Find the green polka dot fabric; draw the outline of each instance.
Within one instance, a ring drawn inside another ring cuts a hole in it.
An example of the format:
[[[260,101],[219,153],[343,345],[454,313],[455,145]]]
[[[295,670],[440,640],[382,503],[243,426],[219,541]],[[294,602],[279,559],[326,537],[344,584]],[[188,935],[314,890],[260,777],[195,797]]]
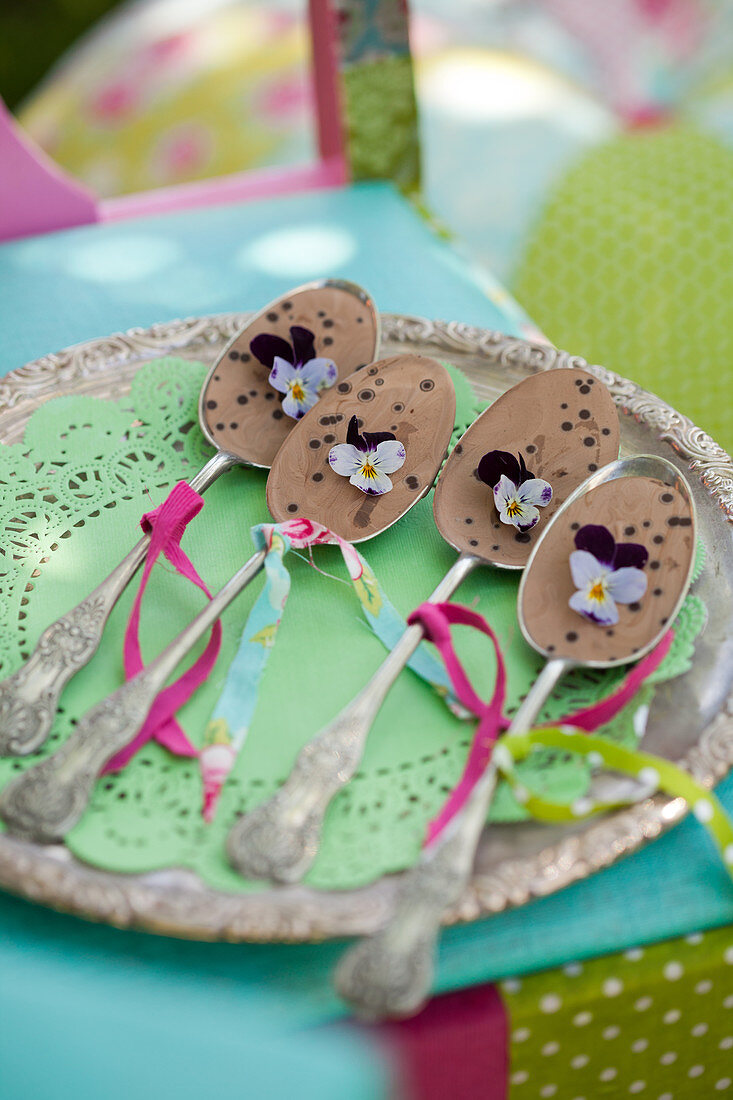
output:
[[[699,1100],[704,1097],[733,1096],[733,926],[600,958],[567,964],[563,968],[503,982],[501,988],[511,1026],[508,1100],[595,1100],[600,1097],[638,1096],[652,1100]]]
[[[714,136],[683,125],[671,125],[655,130],[626,132],[584,154],[559,180],[536,219],[512,284],[517,298],[552,341],[637,381],[689,417],[728,450],[733,449],[733,383],[730,372],[733,332],[733,150]]]

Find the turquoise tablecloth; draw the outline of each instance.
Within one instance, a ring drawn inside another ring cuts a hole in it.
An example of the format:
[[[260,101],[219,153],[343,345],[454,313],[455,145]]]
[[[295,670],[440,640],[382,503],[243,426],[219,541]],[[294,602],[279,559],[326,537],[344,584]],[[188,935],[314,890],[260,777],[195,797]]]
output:
[[[79,340],[185,315],[254,308],[299,282],[328,273],[354,279],[372,290],[380,309],[448,318],[518,333],[525,318],[510,300],[498,306],[493,284],[471,274],[387,185],[368,185],[348,190],[65,232],[0,247],[0,372]],[[25,1083],[20,1068],[37,1035],[51,1036],[53,1060],[72,1076],[77,1100],[93,1095],[94,1074],[111,1061],[120,1069],[105,1097],[130,1094],[135,1076],[122,1050],[115,1054],[115,1034],[150,1056],[150,1074],[172,1071],[182,1097],[196,1073],[208,1073],[207,1090],[222,1096],[266,1094],[260,1089],[232,1092],[233,1074],[272,1072],[268,1096],[290,1096],[290,1083],[300,1077],[304,1097],[303,1068],[309,1057],[315,1067],[326,1051],[281,1038],[300,1025],[327,1021],[340,1013],[327,979],[343,945],[272,946],[183,943],[91,925],[0,897],[0,1087],[3,1100],[43,1094],[32,1059]],[[600,875],[516,912],[446,932],[441,947],[437,986],[444,990],[546,967],[733,921],[733,892],[700,826],[686,821],[653,845]],[[356,1095],[355,1087],[344,1091],[339,1073],[355,1073],[369,1095],[381,1090],[379,1071],[365,1069],[362,1052],[341,1038],[319,1096]],[[733,776],[718,787],[723,800],[733,812]],[[48,1095],[65,1096],[62,1085]]]

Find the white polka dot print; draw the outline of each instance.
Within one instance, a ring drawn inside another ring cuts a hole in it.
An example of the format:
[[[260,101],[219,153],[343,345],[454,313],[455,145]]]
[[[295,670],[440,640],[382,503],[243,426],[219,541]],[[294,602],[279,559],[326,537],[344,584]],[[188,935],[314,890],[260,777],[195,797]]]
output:
[[[649,1044],[647,1039],[641,1038],[632,1042],[631,1048],[632,1052],[637,1053],[641,1053],[646,1050]]]
[[[560,1050],[559,1043],[553,1041],[545,1044],[542,1048],[542,1054],[545,1056],[551,1056],[557,1053]]]
[[[713,816],[713,807],[711,802],[707,799],[700,799],[693,805],[693,811],[694,815],[698,821],[704,824],[709,822]]]
[[[592,1021],[592,1013],[586,1011],[582,1011],[574,1016],[572,1021],[575,1026],[581,1027],[586,1025]]]
[[[655,791],[658,789],[660,778],[659,772],[653,767],[643,767],[638,773],[638,777],[641,782]]]
[[[694,988],[696,993],[701,994],[705,994],[711,991],[713,984],[711,980],[706,979],[697,983]]]
[[[546,994],[540,999],[539,1006],[541,1012],[548,1014],[557,1012],[560,1008],[562,1004],[561,998],[555,994]]]
[[[614,997],[620,995],[623,990],[623,982],[617,978],[610,978],[603,982],[602,989],[604,996],[609,997]]]
[[[662,1065],[671,1065],[676,1061],[677,1057],[677,1053],[672,1051],[663,1053],[659,1060]]]
[[[722,1091],[726,1090],[730,1088],[732,1082],[730,1077],[726,1077],[720,1079],[716,1082],[714,1087],[718,1091]]]
[[[642,1092],[646,1087],[646,1082],[641,1080],[633,1081],[629,1088],[629,1093],[633,1094],[637,1094]]]
[[[620,1028],[614,1025],[608,1027],[603,1030],[602,1035],[605,1040],[610,1040],[614,1039],[618,1037],[620,1033]]]
[[[608,1067],[603,1069],[599,1075],[599,1079],[604,1082],[608,1082],[613,1080],[617,1075],[617,1069],[613,1067]]]
[[[587,1065],[589,1061],[589,1057],[583,1054],[579,1054],[572,1058],[571,1063],[571,1067],[575,1069],[582,1069]]]
[[[519,1028],[513,1032],[512,1037],[515,1042],[524,1042],[530,1037],[531,1033],[530,1029],[523,1027]]]
[[[673,1024],[679,1021],[681,1015],[680,1010],[674,1009],[669,1011],[664,1015],[663,1019],[664,1023],[669,1024]]]
[[[644,996],[635,1001],[634,1008],[638,1011],[645,1011],[650,1008],[653,1002],[652,998],[648,996]]]
[[[705,1023],[699,1023],[692,1028],[691,1031],[692,1036],[697,1037],[702,1037],[707,1033],[708,1029],[708,1025]]]
[[[670,981],[675,981],[680,979],[684,972],[682,965],[676,961],[670,961],[663,967],[663,973],[665,978]]]

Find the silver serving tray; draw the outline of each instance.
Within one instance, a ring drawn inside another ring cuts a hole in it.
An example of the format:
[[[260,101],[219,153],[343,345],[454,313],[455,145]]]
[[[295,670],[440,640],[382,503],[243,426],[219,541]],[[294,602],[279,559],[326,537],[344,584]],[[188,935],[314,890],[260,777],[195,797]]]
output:
[[[191,871],[174,868],[141,875],[110,874],[79,862],[63,845],[44,847],[0,835],[0,885],[29,899],[88,918],[186,938],[239,941],[303,941],[372,932],[385,920],[400,876],[391,875],[353,892],[319,891],[304,886],[272,888],[255,895],[231,895],[211,890]],[[587,367],[610,389],[617,404],[622,424],[622,452],[660,453],[691,474],[701,536],[707,549],[707,567],[695,590],[707,604],[709,621],[697,644],[693,669],[685,676],[661,686],[656,695],[644,744],[651,751],[681,762],[701,783],[712,787],[733,765],[733,466],[730,457],[690,420],[635,384],[598,366]],[[659,796],[594,821],[563,827],[526,823],[494,827],[484,833],[473,880],[460,904],[446,914],[446,923],[469,921],[547,895],[608,865],[669,828],[688,812],[685,801]],[[83,393],[117,400],[143,362],[169,354],[211,362],[248,318],[244,313],[178,321],[89,341],[31,363],[0,380],[0,442],[18,442],[28,417],[41,403],[62,393]],[[434,322],[400,315],[383,315],[383,354],[405,350],[447,358],[465,372],[480,399],[491,400],[529,373],[564,366],[587,368],[584,360],[548,346],[457,323]]]

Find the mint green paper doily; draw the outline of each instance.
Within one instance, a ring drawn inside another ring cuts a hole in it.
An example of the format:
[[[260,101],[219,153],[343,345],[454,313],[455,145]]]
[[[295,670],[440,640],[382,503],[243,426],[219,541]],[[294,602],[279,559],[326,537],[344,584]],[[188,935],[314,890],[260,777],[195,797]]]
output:
[[[23,443],[0,448],[0,676],[17,669],[43,629],[97,585],[135,541],[139,516],[161,502],[174,482],[191,476],[211,453],[197,426],[197,401],[205,366],[171,358],[148,363],[136,374],[130,395],[115,403],[84,396],[60,397],[41,406],[28,422]],[[326,578],[293,553],[289,557],[293,586],[277,644],[267,670],[249,738],[225,787],[214,824],[205,826],[200,816],[201,786],[197,762],[173,757],[155,743],[148,744],[122,773],[99,780],[86,815],[66,839],[70,850],[88,863],[117,872],[141,872],[174,865],[191,867],[212,887],[228,890],[262,890],[262,884],[245,883],[227,866],[223,841],[236,815],[260,802],[284,780],[298,750],[359,690],[385,655],[363,618],[336,549],[320,546],[313,553]],[[428,686],[406,671],[390,693],[374,725],[360,772],[330,807],[320,853],[306,881],[327,889],[350,889],[413,863],[427,825],[460,775],[473,727],[456,719]],[[205,506],[184,536],[183,546],[212,590],[217,590],[252,551],[249,527],[266,520],[265,471],[235,468],[206,493]],[[431,493],[393,528],[361,548],[395,606],[404,616],[426,598],[456,558],[434,527]],[[33,757],[0,760],[0,785],[59,746],[79,716],[122,683],[122,639],[136,584],[131,585],[113,612],[97,655],[68,685],[49,743]],[[485,568],[476,571],[456,596],[486,616],[502,640],[508,671],[508,712],[514,710],[538,672],[542,660],[522,640],[515,618],[517,575]],[[195,615],[204,598],[165,564],[156,566],[144,605],[141,634],[144,657],[149,660]],[[198,743],[224,680],[246,618],[262,582],[258,580],[224,612],[222,654],[211,678],[178,715],[189,736]],[[577,757],[543,751],[519,766],[527,786],[549,798],[571,801],[586,791],[590,777],[586,763]],[[575,671],[559,688],[545,711],[547,720],[595,701],[623,677],[623,672]],[[700,599],[689,596],[677,623],[675,645],[654,679],[658,682],[686,671],[706,613]],[[456,630],[457,649],[475,683],[488,693],[494,681],[489,648],[481,635]],[[454,442],[479,411],[467,380],[453,367],[458,407]],[[639,706],[652,700],[649,686],[606,731],[629,745],[642,729],[633,723]],[[492,819],[510,821],[525,815],[506,787],[497,792]]]

